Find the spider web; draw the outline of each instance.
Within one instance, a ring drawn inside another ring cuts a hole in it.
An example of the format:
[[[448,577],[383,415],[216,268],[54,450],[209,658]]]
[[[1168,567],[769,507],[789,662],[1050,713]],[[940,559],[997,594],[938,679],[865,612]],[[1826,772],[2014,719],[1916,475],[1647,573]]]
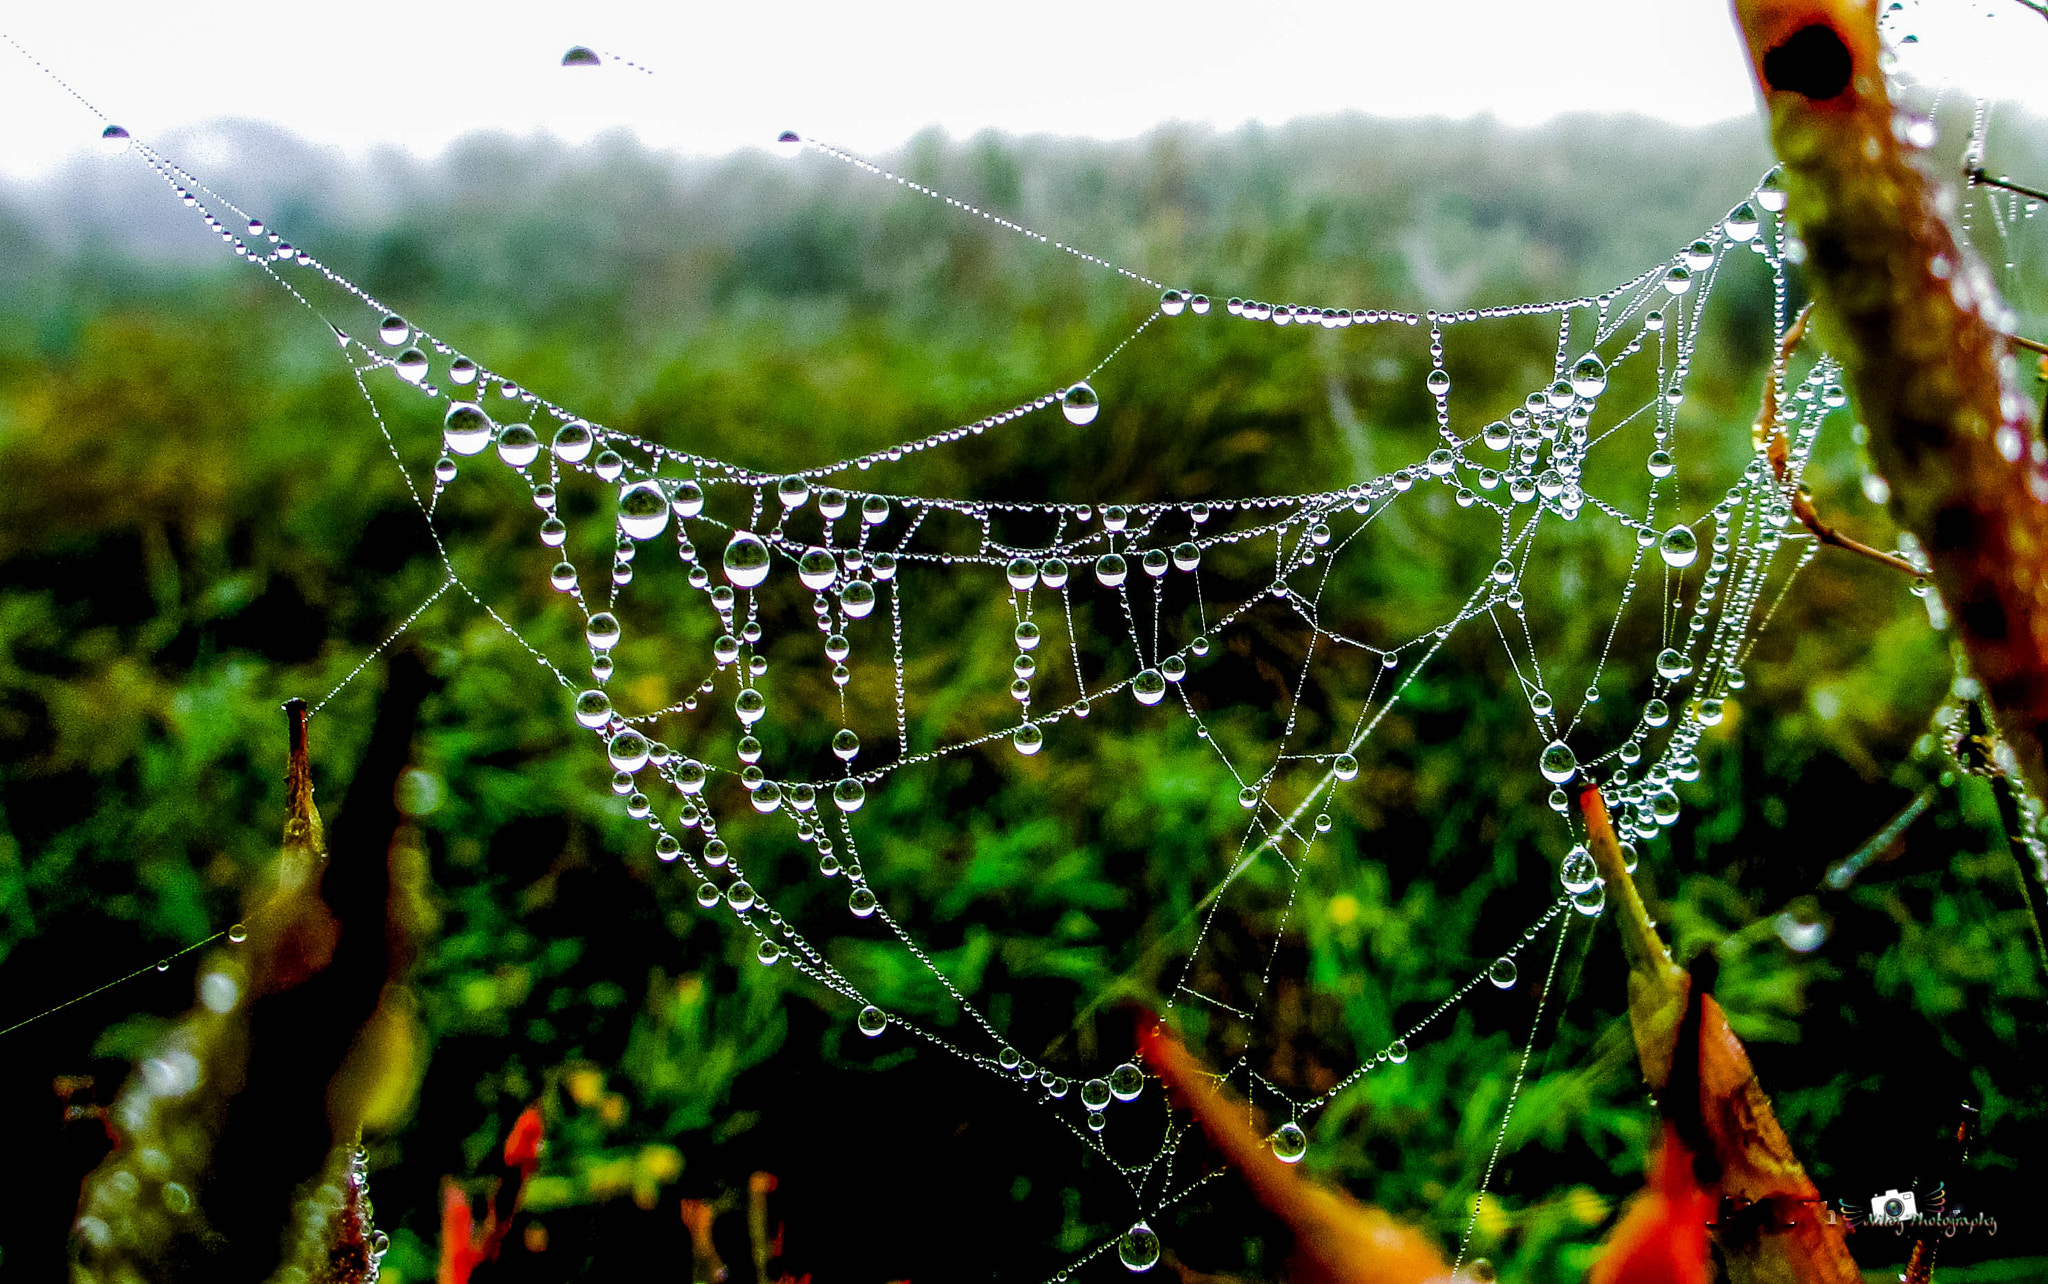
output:
[[[835,996],[860,1035],[925,1045],[1037,1107],[1129,1189],[1130,1224],[1057,1270],[1055,1280],[1104,1255],[1142,1272],[1162,1255],[1153,1222],[1217,1177],[1138,1060],[1082,1058],[1056,1037],[1034,1061],[988,995],[961,981],[869,876],[888,839],[885,797],[895,779],[972,758],[1024,772],[1100,727],[1191,739],[1235,785],[1238,841],[1201,871],[1146,955],[1160,1002],[1242,1095],[1272,1121],[1275,1159],[1300,1160],[1310,1126],[1371,1076],[1424,1051],[1461,1009],[1534,993],[1509,1092],[1486,1116],[1487,1156],[1460,1253],[1468,1246],[1574,925],[1600,915],[1605,892],[1575,834],[1567,790],[1598,782],[1625,834],[1647,844],[1680,817],[1675,783],[1698,779],[1701,736],[1720,721],[1757,636],[1818,546],[1793,523],[1790,500],[1823,423],[1847,401],[1827,358],[1777,390],[1789,464],[1774,471],[1763,436],[1711,505],[1682,509],[1673,479],[1691,446],[1678,424],[1712,299],[1725,273],[1760,273],[1772,289],[1774,339],[1789,325],[1788,272],[1801,255],[1774,171],[1693,242],[1599,295],[1421,313],[1346,298],[1283,305],[1155,279],[819,141],[784,135],[784,150],[830,160],[1115,277],[1130,289],[1131,324],[1065,380],[964,409],[954,425],[842,459],[766,471],[691,450],[686,434],[636,435],[556,403],[386,306],[328,263],[110,122],[107,142],[146,163],[231,251],[321,317],[429,531],[447,578],[391,636],[453,592],[522,646],[544,676],[536,690],[585,733],[616,797],[706,914],[752,940],[761,965],[790,967]],[[1553,811],[1557,886],[1522,895],[1519,929],[1473,946],[1483,963],[1331,1082],[1307,1088],[1262,1071],[1259,1051],[1289,1002],[1287,937],[1308,870],[1325,855],[1343,791],[1370,789],[1377,733],[1476,637],[1508,662],[1543,751],[1516,766]],[[1426,346],[1434,445],[1370,479],[1321,489],[1203,501],[947,496],[890,486],[907,459],[974,448],[977,438],[1115,421],[1119,358],[1171,327],[1251,328],[1276,349],[1314,331],[1361,343]],[[1014,623],[983,700],[935,719],[930,703],[948,672],[905,640],[936,636],[963,600],[999,601]],[[1550,377],[1511,396],[1456,386],[1457,346],[1519,340],[1535,324],[1555,328]],[[940,991],[946,1021],[886,1006],[833,938],[854,929]],[[1284,639],[1270,709],[1217,708],[1202,671],[1233,651]],[[1467,575],[1449,557],[1433,590],[1358,613],[1353,596],[1419,548],[1484,551]],[[510,556],[557,599],[539,615],[495,598],[484,568]],[[478,537],[471,511],[517,514],[529,530],[524,552]],[[1591,548],[1621,567],[1601,588],[1559,592]],[[406,430],[424,404],[442,419],[438,440]]]

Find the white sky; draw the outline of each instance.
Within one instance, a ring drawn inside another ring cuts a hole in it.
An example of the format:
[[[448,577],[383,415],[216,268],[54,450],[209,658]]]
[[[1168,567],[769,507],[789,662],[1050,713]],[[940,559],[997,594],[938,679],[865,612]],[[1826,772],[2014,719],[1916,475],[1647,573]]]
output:
[[[0,27],[139,138],[225,116],[257,117],[356,154],[383,143],[428,156],[469,130],[549,131],[571,139],[628,126],[655,145],[703,154],[766,142],[785,127],[864,151],[884,150],[933,122],[960,136],[985,128],[1123,138],[1170,118],[1230,125],[1355,109],[1379,115],[1493,115],[1530,124],[1567,111],[1629,110],[1694,124],[1756,111],[1724,0],[1059,0],[998,6],[961,0],[753,0],[573,0],[444,0],[400,6],[286,4],[241,11],[134,0],[35,5],[0,2]],[[1923,39],[1910,53],[1923,79],[1959,67],[1972,88],[2048,110],[2048,24],[2010,0],[1909,0],[1908,21]],[[89,148],[100,124],[11,48],[0,48],[0,175],[34,176]],[[657,72],[563,70],[558,58],[573,43],[619,53]]]

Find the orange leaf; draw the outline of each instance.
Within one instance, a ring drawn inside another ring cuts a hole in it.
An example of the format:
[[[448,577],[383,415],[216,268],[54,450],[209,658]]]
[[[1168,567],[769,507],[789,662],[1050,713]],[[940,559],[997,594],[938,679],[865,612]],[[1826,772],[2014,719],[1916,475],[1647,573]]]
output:
[[[1274,1156],[1245,1104],[1234,1097],[1159,1018],[1141,1020],[1138,1042],[1147,1064],[1161,1077],[1179,1102],[1190,1109],[1212,1143],[1245,1178],[1258,1200],[1290,1227],[1296,1242],[1294,1280],[1315,1284],[1419,1284],[1448,1278],[1450,1272],[1435,1242],[1423,1232],[1339,1190],[1321,1185]]]

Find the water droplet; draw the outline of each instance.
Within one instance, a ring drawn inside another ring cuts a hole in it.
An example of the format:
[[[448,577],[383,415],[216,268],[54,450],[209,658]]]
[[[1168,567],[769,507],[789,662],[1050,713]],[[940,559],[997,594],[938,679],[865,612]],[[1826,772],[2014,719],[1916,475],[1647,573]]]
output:
[[[1608,381],[1606,368],[1596,355],[1588,354],[1577,362],[1571,370],[1570,379],[1573,390],[1578,397],[1589,399],[1596,398],[1605,391]]]
[[[743,724],[750,726],[761,719],[766,713],[766,697],[756,688],[750,686],[742,689],[735,698],[734,708],[737,716]]]
[[[408,348],[397,357],[394,363],[394,369],[400,377],[413,384],[421,384],[429,371],[429,358],[417,348]]]
[[[865,788],[859,780],[849,777],[841,780],[833,787],[832,796],[834,803],[842,812],[851,813],[860,809],[865,799]]]
[[[1646,461],[1646,469],[1652,477],[1660,479],[1671,475],[1675,468],[1675,463],[1671,455],[1662,449],[1651,451]]]
[[[1590,917],[1599,915],[1604,909],[1606,898],[1604,885],[1596,884],[1591,887],[1573,894],[1572,901],[1574,908],[1583,915]]]
[[[247,940],[248,932],[245,924],[237,923],[228,928],[227,937],[230,942],[239,944]]]
[[[1200,563],[1201,553],[1199,546],[1191,542],[1184,542],[1175,546],[1171,554],[1173,565],[1178,569],[1184,572],[1194,571]]]
[[[594,446],[594,436],[588,424],[579,420],[563,424],[554,435],[552,449],[557,458],[571,464],[578,463],[588,457]]]
[[[848,908],[855,917],[864,918],[871,916],[877,908],[877,897],[865,884],[855,888],[849,897]]]
[[[1725,714],[1725,704],[1721,698],[1711,698],[1702,699],[1699,706],[1698,717],[1701,724],[1707,726],[1717,726],[1723,721]]]
[[[1488,979],[1496,987],[1504,990],[1513,987],[1518,977],[1518,969],[1513,959],[1503,956],[1492,964],[1488,972]]]
[[[1645,704],[1644,711],[1644,720],[1647,725],[1653,727],[1661,727],[1669,721],[1669,708],[1662,699],[1652,699]]]
[[[1298,1163],[1305,1155],[1308,1145],[1308,1140],[1303,1129],[1293,1120],[1280,1125],[1269,1138],[1268,1142],[1276,1159],[1289,1164]]]
[[[1121,555],[1110,553],[1099,557],[1095,565],[1095,576],[1104,587],[1116,587],[1124,584],[1128,573],[1127,564]]]
[[[779,943],[771,939],[762,939],[759,944],[756,954],[758,961],[765,966],[770,966],[778,962],[784,951]]]
[[[866,1005],[857,1016],[857,1027],[862,1034],[870,1038],[880,1036],[887,1028],[888,1018],[880,1008],[873,1005]]]
[[[800,556],[798,566],[798,577],[805,587],[819,591],[829,588],[837,577],[838,571],[837,563],[832,553],[821,547],[810,547]]]
[[[659,535],[666,529],[671,513],[669,501],[658,482],[645,479],[628,485],[621,489],[618,506],[618,523],[622,533],[635,540],[646,540]]]
[[[562,55],[561,65],[565,67],[596,67],[601,65],[601,58],[595,51],[587,47],[578,45],[570,48]]]
[[[608,756],[616,770],[629,773],[638,771],[647,762],[650,746],[646,738],[639,732],[627,728],[613,736],[608,745]]]
[[[1099,397],[1089,384],[1082,382],[1069,387],[1061,397],[1062,413],[1071,424],[1084,425],[1093,421],[1099,413]]]
[[[1111,1099],[1111,1092],[1107,1080],[1102,1078],[1091,1078],[1082,1084],[1080,1094],[1081,1103],[1091,1112],[1099,1112],[1106,1108]]]
[[[1359,762],[1350,752],[1338,755],[1332,762],[1332,773],[1339,781],[1349,781],[1355,779],[1359,773]]]
[[[1161,1242],[1155,1232],[1143,1220],[1135,1223],[1119,1238],[1117,1246],[1119,1259],[1125,1267],[1134,1273],[1147,1271],[1157,1264],[1161,1255]]]
[[[1673,648],[1664,648],[1656,658],[1656,668],[1659,675],[1667,680],[1676,681],[1690,674],[1693,667],[1691,662],[1685,654]]]
[[[701,486],[694,481],[685,480],[677,483],[670,497],[670,507],[677,516],[684,518],[691,518],[700,514],[704,506],[704,493]]]
[[[1548,715],[1554,707],[1553,699],[1547,691],[1539,689],[1529,696],[1531,711],[1538,716]]]
[[[1575,845],[1567,854],[1560,866],[1560,879],[1565,891],[1575,894],[1595,885],[1598,881],[1597,865],[1585,845]]]
[[[1147,668],[1139,672],[1132,680],[1132,693],[1139,702],[1148,706],[1160,703],[1166,692],[1167,684],[1163,676],[1157,669]]]
[[[589,689],[580,693],[575,700],[574,713],[576,719],[582,726],[592,729],[603,727],[611,720],[612,705],[607,693],[598,689]]]
[[[736,912],[745,912],[753,907],[756,901],[755,891],[747,881],[741,880],[732,884],[726,891],[726,901]]]
[[[1409,1058],[1410,1052],[1408,1045],[1402,1040],[1395,1040],[1386,1050],[1387,1060],[1393,1064],[1403,1064]]]
[[[1029,651],[1037,647],[1041,639],[1041,632],[1038,626],[1029,620],[1017,624],[1013,635],[1020,650]]]
[[[1698,551],[1697,539],[1690,527],[1682,524],[1673,526],[1663,535],[1659,547],[1660,556],[1668,566],[1681,569],[1690,566],[1696,559]]]
[[[1830,924],[1816,902],[1809,898],[1802,898],[1774,917],[1773,928],[1788,948],[1801,953],[1812,952],[1824,944],[1829,932]]]
[[[1684,260],[1687,267],[1695,272],[1702,271],[1712,264],[1714,257],[1714,250],[1711,242],[1700,240],[1691,244],[1684,253]]]
[[[1043,732],[1037,725],[1027,722],[1020,725],[1012,734],[1013,745],[1019,753],[1028,756],[1037,754],[1043,746]]]
[[[1545,779],[1555,784],[1570,782],[1577,773],[1577,763],[1575,755],[1569,746],[1559,739],[1551,742],[1543,751],[1539,760],[1539,770]]]
[[[1680,801],[1674,792],[1668,789],[1661,789],[1651,795],[1650,804],[1652,818],[1659,825],[1668,826],[1675,823],[1679,817],[1681,809]]]
[[[100,138],[101,151],[108,156],[119,155],[127,151],[131,144],[131,137],[128,131],[119,125],[109,124],[102,131]]]
[[[407,322],[394,315],[388,315],[380,322],[378,334],[384,343],[394,347],[404,344],[412,332]]]
[[[539,438],[528,424],[513,424],[502,429],[498,436],[497,449],[501,460],[510,467],[524,469],[537,458],[540,451]]]
[[[1451,379],[1447,372],[1439,368],[1432,370],[1425,380],[1426,389],[1434,396],[1441,397],[1447,395],[1451,387]]]
[[[1723,220],[1723,229],[1729,240],[1738,243],[1746,243],[1755,237],[1759,229],[1760,220],[1756,209],[1746,201],[1734,207]]]
[[[1691,288],[1691,271],[1682,265],[1674,265],[1666,273],[1663,279],[1664,288],[1673,295],[1683,294]]]
[[[1185,295],[1182,291],[1175,289],[1166,289],[1162,295],[1160,303],[1160,311],[1167,316],[1171,317],[1180,315],[1186,306],[1187,300]]]
[[[481,452],[490,442],[496,425],[476,403],[457,402],[451,405],[444,418],[444,444],[451,453],[466,456],[473,456]]]
[[[1146,1077],[1137,1065],[1127,1062],[1117,1066],[1108,1077],[1109,1086],[1113,1097],[1118,1101],[1127,1102],[1134,1100],[1141,1095]]]
[[[600,612],[591,616],[586,625],[586,641],[595,650],[608,650],[618,643],[621,632],[618,620],[610,612]]]
[[[766,580],[770,567],[770,555],[767,545],[759,536],[750,531],[740,530],[731,537],[723,556],[723,568],[725,576],[734,587],[750,589],[758,587]]]
[[[866,618],[873,611],[876,599],[875,588],[866,580],[854,580],[845,584],[840,591],[839,598],[842,608],[847,616],[854,619]]]
[[[1783,184],[1783,172],[1781,167],[1773,167],[1764,177],[1756,192],[1756,203],[1772,213],[1782,212],[1788,204],[1788,196]]]

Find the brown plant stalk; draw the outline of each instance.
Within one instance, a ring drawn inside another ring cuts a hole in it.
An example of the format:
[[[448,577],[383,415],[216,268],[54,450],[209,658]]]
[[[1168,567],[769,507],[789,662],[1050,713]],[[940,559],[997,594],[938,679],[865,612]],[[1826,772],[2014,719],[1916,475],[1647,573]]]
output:
[[[1816,318],[1868,426],[1870,454],[1891,485],[1891,513],[1924,547],[1968,658],[2017,757],[2023,782],[2039,796],[2048,783],[2048,452],[2035,432],[2011,350],[2012,316],[1979,259],[1959,242],[1948,221],[1957,193],[1919,168],[1881,71],[1875,0],[1735,0],[1734,9],[1768,113],[1790,200],[1788,213],[1805,247],[1805,274],[1819,305]]]
[[[1589,849],[1605,882],[1607,913],[1617,920],[1627,961],[1630,1018],[1645,1079],[1653,1091],[1663,1095],[1660,1106],[1701,1159],[1719,1190],[1722,1210],[1711,1230],[1733,1284],[1861,1284],[1862,1276],[1846,1248],[1844,1225],[1827,1210],[1779,1124],[1743,1047],[1712,994],[1702,992],[1693,1004],[1695,977],[1677,965],[1656,932],[1626,864],[1599,788],[1589,786],[1580,796]],[[1679,1063],[1680,1052],[1696,1063]]]

